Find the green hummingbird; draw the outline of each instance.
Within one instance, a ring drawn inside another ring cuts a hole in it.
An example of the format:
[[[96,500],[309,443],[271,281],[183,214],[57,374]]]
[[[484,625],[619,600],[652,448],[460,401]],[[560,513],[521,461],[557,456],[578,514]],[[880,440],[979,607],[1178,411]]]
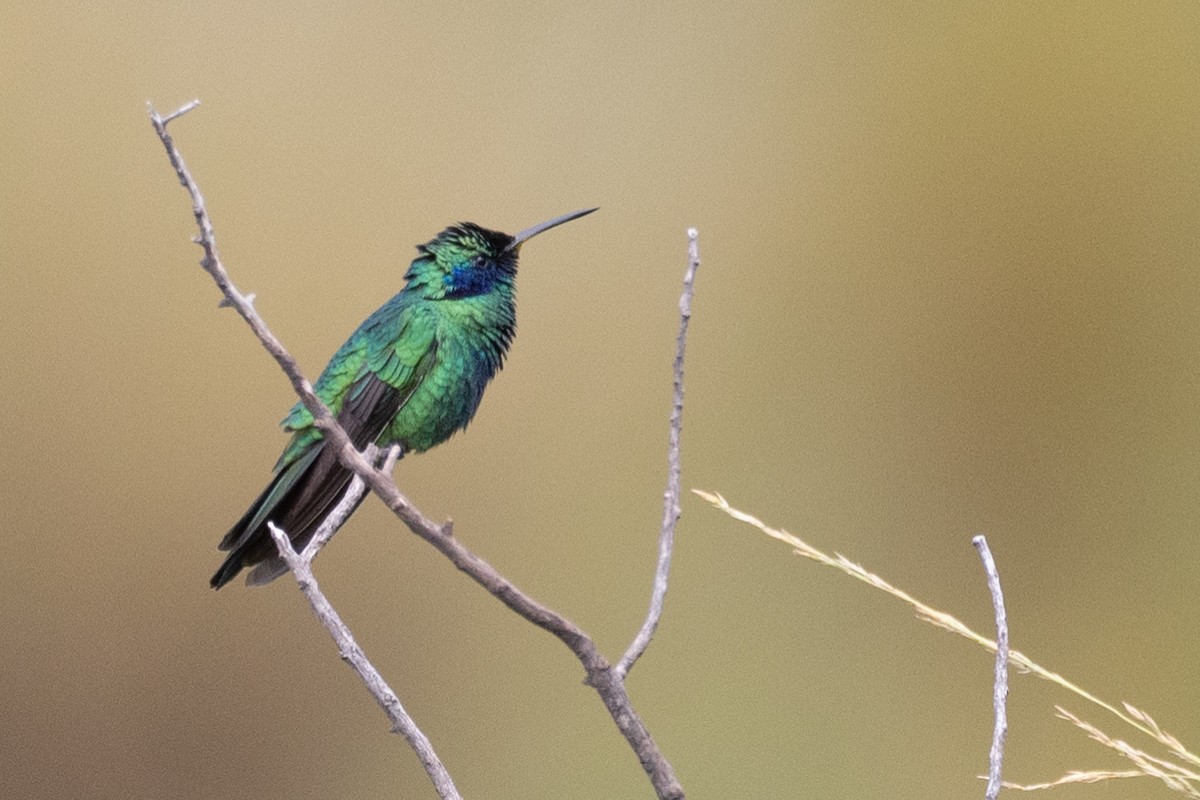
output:
[[[515,333],[515,281],[519,250],[524,242],[547,230],[598,210],[594,208],[564,214],[511,236],[466,222],[446,228],[428,243],[417,246],[418,254],[405,274],[403,288],[363,322],[337,350],[313,387],[360,451],[372,442],[384,449],[398,443],[402,454],[428,450],[467,426],[477,410],[486,386],[501,367]],[[221,541],[218,549],[231,552],[209,582],[219,589],[245,567],[256,565],[246,580],[251,585],[265,584],[287,571],[267,527],[268,520],[286,531],[297,550],[305,546],[348,488],[352,475],[314,425],[312,414],[298,402],[281,423],[293,436],[276,464],[272,481]]]

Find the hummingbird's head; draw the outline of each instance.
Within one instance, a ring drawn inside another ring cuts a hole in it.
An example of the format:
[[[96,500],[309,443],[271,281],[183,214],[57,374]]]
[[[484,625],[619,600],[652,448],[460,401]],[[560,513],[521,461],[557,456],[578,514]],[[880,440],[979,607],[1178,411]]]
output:
[[[516,273],[517,253],[509,249],[513,238],[501,232],[489,230],[472,223],[462,223],[445,229],[429,242],[418,246],[419,255],[405,276],[410,288],[420,287],[426,296],[432,298],[455,298],[485,294],[503,286],[511,287]]]
[[[590,213],[597,209],[586,209],[557,217],[512,236],[467,222],[446,228],[428,243],[418,246],[419,254],[406,274],[407,289],[420,291],[429,299],[449,299],[476,296],[499,290],[512,290],[521,245],[530,238],[551,228]]]

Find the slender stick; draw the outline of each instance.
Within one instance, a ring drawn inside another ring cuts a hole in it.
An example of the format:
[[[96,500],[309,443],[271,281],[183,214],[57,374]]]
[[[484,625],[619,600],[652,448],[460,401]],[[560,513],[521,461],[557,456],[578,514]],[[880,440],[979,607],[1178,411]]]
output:
[[[569,648],[585,669],[585,683],[595,688],[617,727],[633,749],[661,800],[681,800],[686,796],[674,772],[632,706],[619,675],[599,651],[591,637],[571,621],[522,592],[493,567],[458,542],[449,523],[439,525],[423,515],[397,488],[390,475],[375,467],[357,449],[315,393],[293,359],[255,311],[249,298],[239,293],[230,280],[218,256],[214,234],[201,193],[167,131],[166,124],[199,104],[194,102],[163,118],[150,106],[150,119],[180,180],[192,199],[193,211],[200,233],[196,240],[206,252],[200,264],[211,275],[226,299],[221,303],[232,306],[242,316],[288,378],[303,405],[313,414],[314,423],[337,452],[341,463],[357,475],[411,531],[435,547],[458,568],[521,617],[554,635]]]
[[[234,308],[250,326],[256,336],[285,373],[306,408],[313,414],[315,423],[339,450],[354,449],[349,439],[320,399],[282,344],[269,329],[252,305],[253,295],[242,295],[233,284],[219,256],[214,230],[207,212],[204,199],[167,130],[167,124],[199,106],[199,100],[194,100],[162,118],[148,102],[148,108],[152,124],[166,150],[171,164],[192,201],[193,213],[200,232],[194,241],[202,247],[205,254],[200,263],[202,267],[215,281],[223,296],[220,305]]]
[[[972,539],[972,544],[978,551],[984,567],[994,608],[997,630],[995,673],[993,700],[995,718],[992,742],[989,755],[989,778],[985,796],[986,800],[995,800],[1001,788],[1001,770],[1007,731],[1006,704],[1008,687],[1009,634],[1003,596],[997,569],[985,537],[980,534]]]
[[[361,477],[355,473],[342,498],[323,520],[302,552],[301,556],[311,563],[319,552],[354,512],[366,493],[367,488]],[[290,569],[282,554],[276,554],[254,565],[247,576],[246,583],[250,586],[264,585],[278,578]],[[393,445],[384,455],[383,472],[390,474],[401,453],[400,445]],[[378,460],[378,448],[373,444],[368,444],[364,451],[365,457],[373,464]]]
[[[698,230],[692,228],[687,230],[688,242],[688,267],[685,273],[680,301],[680,323],[673,366],[673,401],[669,424],[668,477],[664,498],[664,507],[659,539],[659,553],[649,610],[641,628],[615,669],[618,676],[623,680],[632,667],[645,651],[653,637],[662,615],[668,584],[675,531],[680,514],[681,469],[680,450],[684,388],[684,362],[688,327],[691,316],[691,303],[694,291],[695,274],[700,265]]]
[[[323,522],[304,549],[303,556],[310,561],[328,542],[355,509],[361,496],[365,493],[366,487],[360,476],[354,475],[346,497],[351,499],[351,503],[343,500]],[[390,475],[402,452],[400,445],[394,444],[385,452],[381,471]],[[364,454],[372,464],[376,463],[376,445],[369,444]]]
[[[404,708],[400,700],[366,656],[339,615],[321,591],[311,568],[313,552],[307,548],[303,554],[295,552],[286,532],[272,522],[268,522],[268,527],[281,556],[294,575],[301,591],[308,600],[316,616],[326,628],[337,645],[340,655],[359,675],[392,724],[392,731],[401,734],[409,743],[432,781],[439,796],[444,800],[463,800],[452,779],[427,738]]]

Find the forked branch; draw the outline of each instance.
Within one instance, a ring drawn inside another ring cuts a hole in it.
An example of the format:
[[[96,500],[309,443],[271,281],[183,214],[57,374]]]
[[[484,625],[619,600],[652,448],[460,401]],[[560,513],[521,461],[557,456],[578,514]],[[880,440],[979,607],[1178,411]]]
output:
[[[583,665],[587,684],[595,688],[617,726],[636,754],[660,799],[682,800],[685,794],[672,769],[631,704],[623,682],[623,672],[611,666],[585,632],[569,620],[520,590],[489,564],[466,548],[454,537],[449,523],[441,525],[424,516],[397,488],[388,471],[379,469],[353,446],[349,438],[317,396],[295,362],[254,309],[251,296],[242,295],[232,283],[218,255],[214,230],[200,191],[167,130],[167,124],[199,105],[197,100],[164,117],[149,107],[151,122],[180,181],[189,194],[199,232],[195,240],[205,251],[200,265],[210,274],[225,298],[221,304],[235,308],[285,373],[304,406],[310,411],[318,428],[339,454],[340,460],[414,532],[448,558],[453,564],[524,619],[549,632],[565,644]],[[307,591],[319,596],[315,580],[305,579]],[[440,785],[429,764],[425,765],[436,785]],[[287,550],[281,549],[281,556],[287,559]],[[673,428],[673,440],[678,436],[677,428]]]

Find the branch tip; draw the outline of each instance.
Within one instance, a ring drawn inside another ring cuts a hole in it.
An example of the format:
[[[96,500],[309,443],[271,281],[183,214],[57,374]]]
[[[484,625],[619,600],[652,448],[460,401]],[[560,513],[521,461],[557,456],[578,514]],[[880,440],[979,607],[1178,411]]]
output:
[[[983,564],[994,609],[997,632],[993,700],[994,722],[992,742],[989,754],[989,777],[985,796],[986,800],[995,800],[1002,786],[1001,773],[1007,730],[1006,704],[1008,689],[1009,634],[1003,595],[997,568],[985,537],[977,534],[972,540],[972,544],[978,552]]]
[[[667,486],[663,494],[663,513],[659,535],[659,554],[648,612],[640,629],[619,662],[614,668],[616,679],[622,683],[628,673],[650,644],[661,618],[667,593],[675,530],[680,517],[681,467],[680,449],[684,388],[684,368],[687,336],[695,274],[700,262],[696,229],[689,228],[688,264],[679,301],[680,321],[673,364],[673,396],[669,421]]]
[[[157,118],[161,125],[165,126],[172,121],[191,111],[200,105],[200,99],[193,99],[169,114],[164,118],[158,118],[151,105],[151,112]]]

